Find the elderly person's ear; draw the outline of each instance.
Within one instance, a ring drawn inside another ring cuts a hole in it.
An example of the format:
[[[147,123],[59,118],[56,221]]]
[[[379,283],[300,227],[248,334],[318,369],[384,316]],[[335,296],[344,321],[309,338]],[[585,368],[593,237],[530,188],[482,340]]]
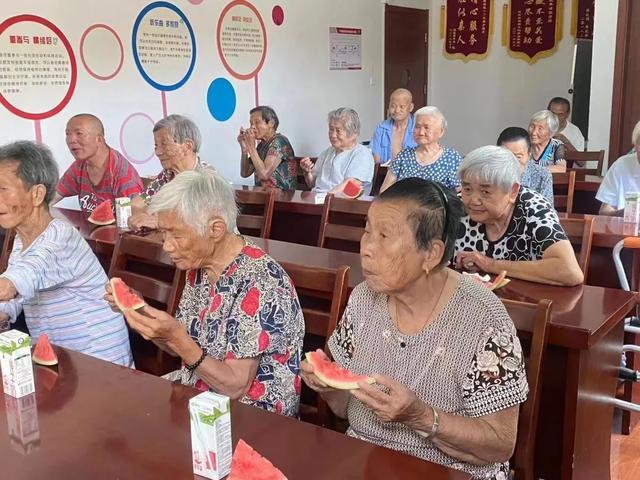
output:
[[[45,200],[47,192],[47,188],[42,184],[36,184],[31,189],[31,193],[33,205],[35,207],[40,206]]]
[[[216,241],[224,237],[228,233],[227,226],[224,220],[220,217],[214,217],[209,221],[208,225],[208,229],[207,233],[212,240]]]
[[[445,243],[438,239],[434,239],[431,241],[431,245],[428,250],[424,251],[423,264],[422,266],[424,271],[428,273],[433,271],[440,263],[444,255],[445,251]]]

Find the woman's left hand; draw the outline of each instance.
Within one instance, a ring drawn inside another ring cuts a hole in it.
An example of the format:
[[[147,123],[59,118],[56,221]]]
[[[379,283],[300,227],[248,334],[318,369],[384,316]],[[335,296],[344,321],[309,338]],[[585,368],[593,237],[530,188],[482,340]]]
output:
[[[384,392],[375,386],[364,383],[359,384],[360,388],[356,390],[352,390],[351,394],[372,410],[381,421],[386,422],[398,422],[403,423],[409,426],[418,425],[427,410],[427,405],[418,398],[410,389],[391,378],[384,375],[374,375],[377,384],[387,388],[388,392]]]
[[[6,302],[11,300],[16,297],[18,293],[13,283],[9,279],[5,278],[0,278],[0,301]]]
[[[147,340],[158,341],[166,343],[170,342],[181,328],[177,320],[167,313],[146,305],[140,311],[130,310],[125,310],[124,315],[130,327],[138,332],[141,336]]]
[[[456,268],[473,272],[480,271],[487,273],[496,273],[493,268],[495,260],[478,252],[472,251],[462,251],[457,254],[456,263]]]

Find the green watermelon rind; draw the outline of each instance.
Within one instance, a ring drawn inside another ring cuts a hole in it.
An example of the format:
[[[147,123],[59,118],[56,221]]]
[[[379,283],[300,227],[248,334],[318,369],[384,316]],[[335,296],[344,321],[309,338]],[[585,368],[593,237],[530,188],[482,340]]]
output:
[[[323,358],[317,357],[321,354],[317,352],[307,352],[305,355],[306,360],[314,367],[314,374],[325,384],[333,388],[341,390],[351,390],[360,389],[358,382],[365,382],[369,384],[376,383],[374,378],[362,375],[357,375],[347,370],[340,367],[334,362],[326,362]],[[349,380],[341,380],[329,377],[326,373],[331,373],[337,376],[344,377],[348,375]],[[330,372],[323,371],[322,366],[328,364],[334,371]]]
[[[48,339],[48,336],[44,333],[40,335],[40,336],[34,348],[32,355],[32,359],[34,363],[45,366],[52,366],[58,364],[58,359],[53,348]]]

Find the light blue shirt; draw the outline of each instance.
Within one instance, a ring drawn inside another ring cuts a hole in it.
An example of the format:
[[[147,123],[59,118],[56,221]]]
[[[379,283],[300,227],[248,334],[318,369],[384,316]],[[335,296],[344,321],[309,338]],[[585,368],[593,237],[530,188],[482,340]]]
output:
[[[322,152],[318,157],[315,168],[317,177],[316,178],[315,189],[319,192],[328,192],[348,178],[354,178],[362,182],[365,195],[369,195],[374,171],[374,162],[370,149],[358,143],[355,147],[349,150],[338,152],[331,146]]]
[[[392,160],[392,147],[393,125],[394,122],[392,118],[388,118],[376,126],[370,146],[372,153],[379,156],[381,164],[384,164]],[[414,117],[411,113],[409,117],[408,124],[405,133],[401,150],[407,148],[418,147],[413,137],[414,121]]]
[[[14,320],[23,309],[33,343],[43,333],[47,334],[53,344],[125,366],[133,366],[127,327],[121,314],[113,312],[104,298],[107,277],[98,260],[78,231],[71,225],[61,219],[53,219],[44,231],[23,251],[20,235],[16,236],[7,269],[1,276],[11,281],[18,292],[18,297],[7,302],[0,302],[0,312],[6,313]]]

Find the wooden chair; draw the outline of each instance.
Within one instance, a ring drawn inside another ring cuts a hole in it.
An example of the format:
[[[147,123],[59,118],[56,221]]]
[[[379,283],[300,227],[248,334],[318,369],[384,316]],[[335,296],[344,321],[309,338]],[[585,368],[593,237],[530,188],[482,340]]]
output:
[[[4,272],[8,266],[8,262],[11,251],[13,247],[13,243],[15,235],[15,231],[12,229],[8,230],[4,230],[3,233],[2,249],[0,253],[0,273]]]
[[[119,277],[129,286],[140,293],[146,301],[156,308],[164,309],[173,316],[179,303],[185,280],[185,273],[175,267],[170,257],[163,251],[161,243],[149,241],[131,234],[125,234],[120,236],[116,243],[109,270],[109,278]],[[145,340],[136,332],[130,331],[130,338],[132,350],[137,369],[156,375],[162,375],[179,367],[179,359],[170,356],[157,347],[152,342]]]
[[[593,175],[602,176],[602,172],[603,168],[605,151],[601,150],[599,151],[588,151],[584,152],[574,151],[566,151],[565,158],[568,169],[575,169],[575,171],[581,174],[588,175],[586,174]],[[595,168],[592,167],[588,168],[573,167],[576,162],[596,162],[597,164]]]
[[[520,407],[516,445],[514,454],[511,461],[511,466],[516,480],[534,480],[534,458],[539,409],[542,389],[541,385],[544,356],[548,339],[552,301],[544,299],[537,304],[506,300],[502,300],[518,332],[518,336],[524,340],[529,340],[529,353],[526,367],[529,392],[527,399]]]
[[[575,189],[576,175],[576,171],[568,171],[565,173],[553,173],[554,203],[556,210],[560,211],[564,211],[567,213],[572,213],[574,195]],[[559,191],[563,192],[560,194],[555,194]]]
[[[348,297],[347,292],[349,267],[343,265],[337,269],[323,269],[288,263],[280,263],[294,283],[301,304],[305,322],[305,331],[304,352],[311,351],[322,347],[328,356],[329,354],[326,343],[333,332],[344,310]],[[301,419],[323,426],[335,426],[335,420],[326,404],[321,398],[303,384],[301,398],[300,415]]]
[[[586,284],[587,280],[588,270],[591,252],[594,226],[592,216],[585,218],[560,218],[560,223],[576,252],[578,257],[578,262],[584,275],[584,283]]]
[[[360,249],[359,243],[364,231],[367,215],[371,202],[336,197],[332,194],[328,194],[325,199],[324,206],[321,218],[318,242],[318,247],[330,248],[358,253]]]
[[[248,190],[236,190],[236,199],[240,212],[237,219],[237,226],[239,231],[244,235],[257,236],[264,238],[269,238],[274,208],[276,192],[275,190],[264,191]]]
[[[375,196],[379,195],[381,187],[384,181],[388,171],[389,167],[380,165],[376,163],[374,169],[374,173],[372,181],[372,187],[370,195]]]

